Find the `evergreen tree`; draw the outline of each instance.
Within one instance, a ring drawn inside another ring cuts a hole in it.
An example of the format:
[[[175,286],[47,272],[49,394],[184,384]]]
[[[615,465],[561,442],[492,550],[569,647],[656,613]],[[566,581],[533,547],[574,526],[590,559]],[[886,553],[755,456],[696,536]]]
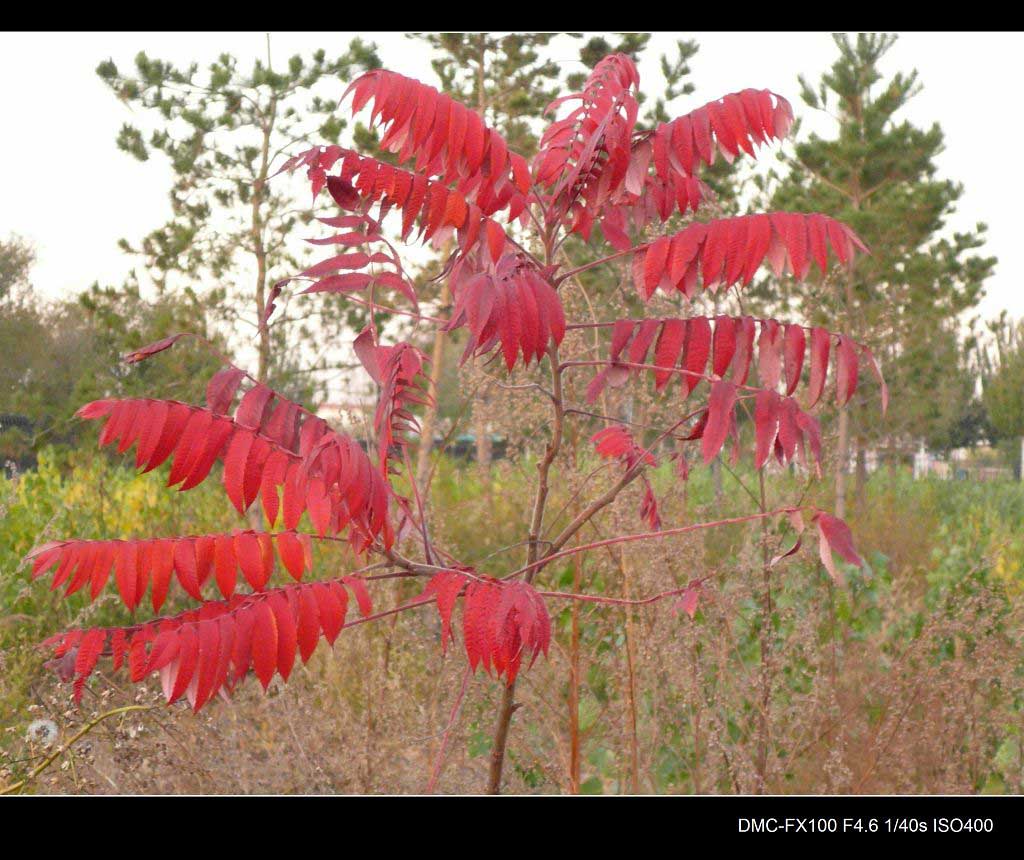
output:
[[[998,441],[1019,470],[1021,453],[1021,439],[1024,435],[1024,320],[1011,321],[1004,310],[999,318],[989,323],[992,341],[988,349],[981,352],[982,364],[982,399],[993,441]]]
[[[851,271],[826,284],[778,284],[784,302],[799,305],[810,322],[848,331],[868,345],[882,363],[890,388],[898,393],[883,424],[865,406],[871,394],[864,392],[839,415],[839,465],[837,469],[837,507],[841,516],[845,498],[845,471],[851,436],[856,440],[858,488],[863,487],[865,448],[887,436],[905,440],[940,435],[958,416],[966,388],[959,316],[977,304],[996,259],[971,253],[983,245],[985,226],[949,237],[940,236],[962,193],[962,185],[937,176],[936,158],[943,148],[943,132],[937,123],[920,130],[896,115],[921,88],[916,71],[885,78],[878,66],[897,39],[893,35],[859,34],[855,41],[840,33],[834,36],[840,56],[814,89],[801,77],[801,97],[812,108],[828,111],[836,122],[835,136],[824,138],[813,133],[795,146],[795,158],[780,156],[790,168],[773,195],[772,209],[830,213],[855,228],[872,252]]]
[[[35,261],[35,250],[27,241],[15,235],[11,235],[5,240],[0,240],[0,304],[12,300],[19,289],[26,289],[29,285],[29,272]]]
[[[282,69],[271,64],[269,36],[266,60],[257,59],[249,72],[240,69],[237,59],[225,53],[201,73],[197,63],[183,69],[141,53],[135,58],[133,73],[122,73],[111,59],[99,65],[97,73],[128,106],[143,108],[146,120],[156,126],[148,137],[137,127],[125,123],[116,139],[120,148],[143,162],[155,151],[167,156],[174,173],[171,219],[135,245],[122,239],[123,250],[141,255],[158,288],[165,287],[172,272],[194,280],[209,278],[226,290],[206,295],[211,311],[235,325],[242,323],[258,333],[258,378],[271,378],[287,391],[295,392],[288,373],[296,363],[299,341],[319,331],[337,309],[332,304],[318,311],[321,327],[317,329],[311,313],[300,316],[279,310],[272,326],[267,320],[271,284],[303,268],[288,240],[300,222],[297,204],[288,181],[269,182],[279,156],[300,142],[313,140],[337,142],[345,124],[336,114],[337,86],[362,71],[380,66],[374,47],[355,38],[345,53],[331,58],[321,49],[307,59],[293,55]],[[237,296],[243,280],[252,286],[240,290],[247,302],[222,301]],[[323,98],[313,92],[320,84],[331,85]]]

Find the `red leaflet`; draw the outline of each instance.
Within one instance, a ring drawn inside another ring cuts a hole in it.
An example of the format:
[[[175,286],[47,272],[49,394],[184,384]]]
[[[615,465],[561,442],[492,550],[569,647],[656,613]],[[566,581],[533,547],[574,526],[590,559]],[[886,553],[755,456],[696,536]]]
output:
[[[617,425],[603,429],[594,434],[590,440],[594,445],[596,452],[605,459],[621,459],[628,469],[641,462],[647,465],[656,466],[656,461],[653,455],[645,449],[637,445],[631,434],[625,427]]]
[[[661,524],[657,501],[650,483],[646,476],[641,476],[645,490],[640,509],[640,518],[646,522],[652,531],[660,530]]]
[[[683,367],[686,373],[682,378],[681,383],[687,397],[701,381],[701,377],[706,371],[706,367],[711,348],[712,336],[710,322],[702,316],[688,320],[687,326],[687,339]]]
[[[699,586],[691,586],[684,591],[676,605],[678,609],[682,609],[689,617],[692,621],[695,616],[698,607],[699,593]]]
[[[511,372],[521,352],[525,365],[535,358],[538,362],[547,351],[549,343],[560,344],[565,334],[565,316],[558,293],[521,254],[502,256],[493,272],[466,273],[455,279],[455,306],[446,329],[453,330],[468,325],[469,335],[462,359],[463,364],[469,357],[486,354],[499,344],[507,367]]]
[[[273,568],[273,545],[292,578],[299,580],[312,566],[310,535],[282,532],[273,535],[249,530],[229,535],[216,535],[127,541],[115,540],[73,540],[52,542],[33,549],[25,558],[32,563],[33,579],[54,569],[54,589],[64,583],[67,577],[60,572],[77,566],[83,576],[66,582],[65,596],[91,583],[91,599],[95,600],[109,579],[112,567],[121,599],[130,610],[138,606],[152,581],[152,607],[158,612],[165,599],[172,575],[194,599],[201,600],[200,588],[212,575],[225,598],[234,593],[239,567],[254,588],[262,588]]]
[[[655,350],[654,363],[658,368],[667,368],[663,370],[656,370],[654,374],[656,390],[661,390],[673,375],[670,369],[674,368],[682,350],[686,331],[686,321],[670,319],[663,322]]]
[[[74,700],[76,704],[80,703],[84,689],[84,684],[96,665],[101,654],[106,637],[102,629],[92,629],[84,632],[81,636],[74,662]]]
[[[808,231],[825,230],[836,258],[843,264],[852,259],[854,246],[863,250],[863,245],[850,228],[825,216],[793,213],[778,213],[735,217],[713,221],[708,224],[695,224],[670,237],[663,237],[634,249],[634,281],[639,294],[647,301],[659,285],[669,295],[674,289],[692,299],[700,286],[717,290],[737,283],[748,284],[766,257],[780,277],[787,270],[800,279],[807,274]],[[816,261],[823,273],[826,267],[819,256]]]
[[[779,423],[780,405],[779,395],[774,391],[762,390],[757,393],[755,404],[755,427],[756,439],[755,468],[760,469],[767,460],[773,449]]]
[[[757,323],[752,317],[744,316],[737,321],[736,352],[732,365],[733,369],[732,380],[738,385],[746,384],[753,356],[754,342],[757,327]]]
[[[840,406],[845,405],[853,395],[857,387],[858,375],[858,362],[856,346],[848,337],[840,335],[838,339],[836,372],[837,384],[837,401]]]
[[[388,489],[383,477],[371,467],[368,457],[351,437],[330,430],[324,421],[311,415],[302,425],[297,442],[299,454],[284,448],[254,427],[272,421],[266,387],[259,386],[249,391],[252,398],[239,408],[239,417],[254,426],[247,427],[206,410],[171,401],[136,400],[96,401],[79,410],[79,417],[108,419],[100,438],[104,445],[118,440],[120,451],[146,436],[160,439],[146,459],[137,458],[147,471],[161,464],[173,452],[172,479],[183,480],[182,489],[194,486],[206,477],[215,459],[224,459],[223,487],[239,512],[244,512],[260,493],[261,485],[284,486],[285,529],[294,530],[305,508],[318,517],[314,522],[321,534],[339,532],[349,526],[354,547],[363,549],[381,534],[387,543],[393,538],[388,520]],[[273,469],[271,481],[264,481],[266,470]],[[281,452],[276,460],[270,458],[273,452]],[[281,468],[282,458],[287,461],[287,469]]]
[[[207,406],[215,414],[228,415],[235,396],[242,381],[245,377],[244,371],[233,366],[228,366],[220,371],[211,378],[207,386],[206,394]]]
[[[823,392],[826,380],[831,341],[830,332],[817,327],[812,329],[810,351],[811,355],[810,378],[808,389],[808,407],[814,407]]]
[[[786,396],[792,395],[800,380],[806,348],[806,338],[803,328],[794,324],[787,324],[785,328],[784,343],[784,361],[786,380]]]
[[[308,661],[321,634],[332,643],[344,624],[348,598],[340,582],[316,582],[205,603],[201,608],[123,628],[95,628],[87,631],[73,630],[51,637],[45,644],[52,647],[57,659],[77,648],[68,680],[74,677],[76,702],[80,699],[84,685],[109,644],[116,669],[120,667],[127,652],[132,681],[139,681],[156,670],[161,673],[165,698],[171,703],[185,694],[196,711],[224,687],[230,690],[251,668],[265,689],[276,672],[287,680],[297,653],[304,662]]]
[[[526,164],[522,157],[509,151],[507,143],[497,132],[486,126],[477,113],[425,84],[387,70],[373,70],[355,80],[344,94],[353,93],[352,109],[355,114],[366,104],[372,101],[371,125],[379,121],[385,132],[380,144],[387,150],[398,154],[399,163],[415,159],[417,171],[444,176],[444,182],[457,181],[457,187],[487,215],[510,206],[509,220],[518,216],[524,205],[522,197],[528,190]]]
[[[832,555],[833,551],[849,563],[863,568],[863,561],[855,549],[850,529],[844,521],[827,513],[819,511],[814,518],[819,530],[819,551],[821,559],[833,580],[842,586],[844,579],[841,572],[836,567]]]
[[[434,575],[427,584],[424,590],[424,595],[432,594],[436,596],[436,603],[442,626],[442,650],[446,651],[449,639],[454,640],[454,634],[451,627],[451,617],[457,597],[470,579],[463,572],[452,570],[447,570]]]
[[[715,320],[714,334],[712,351],[713,355],[712,369],[715,376],[724,377],[733,358],[737,342],[736,335],[738,320],[724,316],[717,316]]]
[[[772,390],[776,389],[781,378],[783,346],[783,329],[775,319],[760,321],[760,334],[757,341],[758,357],[758,372],[761,385]]]
[[[131,364],[140,362],[173,346],[178,340],[187,335],[187,333],[178,333],[139,348],[126,355],[123,360],[127,363]]]
[[[732,412],[736,398],[736,386],[728,380],[719,380],[712,383],[707,416],[707,423],[702,435],[702,454],[705,464],[709,464],[720,451],[729,431],[733,416]]]
[[[360,614],[364,618],[372,614],[372,602],[363,577],[355,576],[346,576],[341,579],[341,582],[348,586],[356,598]]]
[[[532,652],[531,664],[541,652],[547,655],[551,634],[550,620],[543,600],[531,585],[522,581],[502,581],[489,578],[471,580],[465,591],[463,618],[463,635],[468,659],[473,670],[482,664],[484,669],[500,677],[504,675],[509,686],[513,683],[519,671],[524,653]]]

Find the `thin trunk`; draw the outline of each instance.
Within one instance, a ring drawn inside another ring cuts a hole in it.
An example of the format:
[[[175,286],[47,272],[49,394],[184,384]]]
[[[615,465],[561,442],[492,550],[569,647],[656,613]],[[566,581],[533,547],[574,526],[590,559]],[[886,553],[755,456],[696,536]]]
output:
[[[579,691],[580,665],[580,639],[579,620],[580,602],[574,600],[571,610],[570,673],[569,703],[570,763],[569,781],[571,794],[578,794],[580,790],[581,775],[580,760]],[[578,594],[581,584],[581,572],[582,562],[581,555],[576,555],[574,563],[573,591]]]
[[[270,112],[262,127],[262,147],[259,173],[253,185],[251,212],[251,227],[252,249],[257,265],[255,288],[255,299],[258,333],[258,361],[256,378],[263,383],[267,381],[271,356],[270,334],[266,311],[267,295],[267,254],[264,238],[265,225],[263,207],[266,186],[268,179],[270,142],[276,116],[277,95],[271,97]],[[263,518],[254,506],[247,513],[250,524],[254,529],[260,529]]]
[[[867,469],[867,454],[864,437],[858,436],[856,440],[856,463],[854,496],[859,508],[863,509],[866,498],[866,485],[868,476]]]
[[[763,794],[766,790],[767,782],[768,757],[771,744],[771,727],[770,720],[772,673],[772,639],[771,635],[772,613],[772,597],[769,540],[767,522],[762,520],[761,526],[762,538],[762,581],[763,587],[761,628],[759,632],[760,660],[760,675],[759,679],[760,707],[756,760],[755,767],[758,778],[754,793]],[[760,509],[763,514],[767,510],[764,474],[762,470],[759,474],[760,494]]]
[[[720,457],[716,457],[711,464],[715,504],[720,507],[724,500],[724,493],[721,461]]]
[[[692,646],[692,669],[690,673],[693,696],[694,758],[692,773],[694,792],[699,795],[703,793],[702,760],[702,704],[703,698],[701,688],[698,680],[699,656],[696,638]]]
[[[520,706],[514,702],[515,687],[514,683],[504,687],[501,705],[499,711],[499,716],[492,745],[488,787],[488,793],[494,795],[500,794],[504,759],[509,728],[513,714]]]
[[[491,466],[493,449],[485,414],[482,410],[474,410],[473,422],[476,450],[476,459],[481,478],[486,481]],[[487,403],[488,397],[485,384],[477,393],[477,401],[482,405]]]
[[[849,415],[848,406],[843,406],[840,411],[839,418],[837,448],[837,459],[835,485],[835,516],[841,519],[845,518],[846,512],[846,488],[847,468],[849,457]]]
[[[264,239],[264,214],[262,209],[269,169],[269,147],[276,117],[277,95],[271,97],[270,112],[262,128],[262,143],[260,169],[256,180],[253,185],[251,212],[251,226],[252,250],[257,262],[257,273],[255,287],[255,301],[257,314],[258,336],[258,362],[257,377],[260,382],[265,382],[268,376],[271,350],[269,326],[266,319],[267,255]]]
[[[416,481],[422,493],[426,493],[426,484],[430,469],[430,454],[432,449],[438,408],[437,400],[439,382],[443,366],[445,345],[447,334],[439,326],[435,332],[428,386],[430,401],[425,408],[420,431],[420,442],[417,461]],[[450,287],[448,279],[444,279],[439,299],[441,312],[445,312],[450,302]]]
[[[639,751],[636,697],[635,654],[634,648],[635,640],[633,629],[633,607],[625,607],[625,636],[627,671],[627,688],[630,729],[630,785],[632,794],[640,794],[639,778]],[[633,600],[630,571],[625,551],[620,554],[620,565],[623,576],[624,595],[627,600]]]
[[[561,373],[557,347],[551,345],[548,350],[548,356],[551,367],[554,411],[552,437],[547,447],[544,458],[538,463],[538,481],[531,521],[527,556],[528,564],[534,564],[540,556],[540,541],[549,486],[549,475],[550,469],[561,448],[564,416]],[[500,794],[505,750],[511,718],[518,706],[514,701],[515,682],[505,687],[493,741],[488,789],[489,794]],[[526,573],[525,580],[531,584],[537,572],[535,568]]]
[[[846,500],[847,472],[849,461],[850,431],[850,403],[840,407],[838,427],[837,454],[835,485],[835,515],[842,520],[846,515]],[[855,261],[851,265],[845,277],[844,305],[843,309],[844,329],[848,335],[852,326],[854,306],[853,283]],[[851,202],[855,211],[860,209],[860,191],[855,191]]]

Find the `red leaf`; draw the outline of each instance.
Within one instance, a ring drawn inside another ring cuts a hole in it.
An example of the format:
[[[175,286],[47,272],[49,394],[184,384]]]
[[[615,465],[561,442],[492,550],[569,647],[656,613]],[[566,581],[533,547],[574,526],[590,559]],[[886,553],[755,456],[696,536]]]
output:
[[[715,323],[713,345],[713,372],[716,376],[724,377],[734,356],[736,345],[737,320],[733,318],[724,316],[715,316]]]
[[[268,602],[264,601],[254,606],[254,623],[252,631],[252,663],[254,672],[266,691],[277,667],[278,653],[278,629],[275,615]]]
[[[806,348],[806,339],[802,327],[792,324],[787,324],[785,328],[784,343],[784,365],[787,384],[785,393],[787,397],[793,394],[800,380]]]
[[[154,355],[171,347],[180,339],[188,333],[177,333],[137,349],[127,354],[124,358],[125,363],[136,363],[145,360]]]
[[[462,572],[451,570],[436,573],[427,584],[424,590],[424,595],[431,594],[436,595],[436,602],[442,625],[442,649],[446,650],[448,639],[455,639],[451,627],[451,617],[457,597],[469,579]]]
[[[808,390],[809,409],[815,405],[823,392],[826,380],[831,340],[829,332],[816,326],[811,332],[811,343],[810,347],[811,359],[810,379]]]
[[[815,517],[819,530],[819,546],[821,559],[832,578],[839,584],[843,584],[843,577],[835,566],[832,556],[832,552],[839,554],[845,561],[859,567],[863,567],[863,561],[854,548],[852,535],[848,526],[843,520],[823,512],[818,512]]]
[[[837,401],[841,407],[849,402],[857,387],[858,375],[858,361],[857,354],[854,344],[848,337],[840,336],[838,340],[836,373],[837,381]]]
[[[702,454],[705,464],[710,464],[722,447],[729,430],[736,394],[736,386],[728,380],[718,380],[712,383],[707,416],[707,423],[702,436]]]
[[[360,613],[364,618],[372,614],[372,602],[363,577],[355,576],[348,576],[341,579],[352,591],[356,598]]]
[[[770,456],[778,429],[779,420],[780,398],[776,391],[762,390],[757,393],[755,404],[755,421],[756,441],[755,468],[760,469]]]
[[[701,378],[705,371],[709,354],[711,350],[712,334],[710,323],[706,317],[697,317],[688,320],[687,329],[687,338],[683,366],[688,373],[684,374],[682,380],[682,386],[687,397],[701,381]]]

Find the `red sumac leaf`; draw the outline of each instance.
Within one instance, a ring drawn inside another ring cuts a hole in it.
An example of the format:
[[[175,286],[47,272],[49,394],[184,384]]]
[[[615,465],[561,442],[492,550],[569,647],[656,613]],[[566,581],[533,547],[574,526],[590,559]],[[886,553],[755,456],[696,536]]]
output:
[[[729,431],[736,394],[736,386],[729,380],[717,380],[712,384],[707,415],[707,423],[702,436],[702,454],[705,464],[709,464],[720,451]]]

